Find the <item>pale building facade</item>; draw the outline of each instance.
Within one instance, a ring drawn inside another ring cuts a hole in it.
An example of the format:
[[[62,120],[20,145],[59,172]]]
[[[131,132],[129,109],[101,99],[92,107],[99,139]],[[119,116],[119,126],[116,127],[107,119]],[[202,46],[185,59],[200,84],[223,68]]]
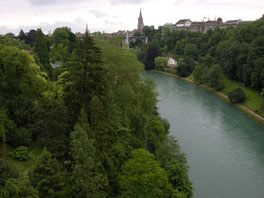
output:
[[[216,19],[218,20],[209,20],[205,22],[193,22],[189,19],[182,19],[180,20],[175,24],[168,23],[163,26],[166,27],[172,30],[179,30],[179,31],[183,30],[197,32],[205,32],[205,33],[209,30],[213,30],[217,28],[218,27],[222,29],[228,28],[232,28],[236,27],[240,24],[245,22],[239,19],[240,20],[231,20],[227,21],[224,23],[221,18]]]
[[[167,66],[171,68],[172,67],[178,66],[177,65],[177,61],[171,57],[168,57],[168,65]]]

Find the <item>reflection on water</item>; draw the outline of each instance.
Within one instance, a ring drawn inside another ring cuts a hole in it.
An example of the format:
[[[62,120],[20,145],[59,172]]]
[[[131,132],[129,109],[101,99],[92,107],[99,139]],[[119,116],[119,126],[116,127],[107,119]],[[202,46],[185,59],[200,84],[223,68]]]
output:
[[[170,122],[171,126],[170,133],[175,136],[178,140],[182,149],[187,155],[190,177],[193,183],[195,198],[264,198],[264,127],[232,105],[211,93],[196,86],[176,78],[152,72],[146,72],[147,76],[153,78],[157,85],[157,91],[159,94],[159,101],[158,106],[160,114]]]

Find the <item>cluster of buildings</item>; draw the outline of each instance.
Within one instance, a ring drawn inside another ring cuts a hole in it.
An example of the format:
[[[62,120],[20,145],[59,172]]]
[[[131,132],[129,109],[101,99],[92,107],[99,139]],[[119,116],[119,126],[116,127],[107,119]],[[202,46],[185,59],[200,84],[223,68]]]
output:
[[[218,18],[217,20],[211,20],[200,22],[193,22],[189,19],[182,19],[178,21],[178,22],[174,24],[172,23],[168,23],[163,26],[164,27],[166,27],[172,30],[183,30],[197,32],[204,32],[206,33],[209,29],[213,30],[217,27],[222,28],[220,29],[232,28],[236,27],[240,24],[245,23],[247,23],[247,21],[242,21],[241,19],[237,20],[231,20],[224,22],[223,22],[222,18]]]
[[[183,19],[179,20],[176,24],[171,23],[167,23],[162,27],[166,27],[172,30],[182,30],[196,32],[202,32],[206,33],[209,29],[213,30],[217,27],[221,28],[222,29],[230,28],[234,28],[241,24],[250,22],[248,21],[242,21],[241,19],[235,20],[229,20],[225,22],[223,22],[222,18],[218,18],[217,20],[211,20],[199,22],[200,21],[192,21],[189,19]],[[138,20],[138,24],[137,29],[135,29],[131,31],[126,31],[126,30],[108,34],[106,35],[112,36],[116,36],[129,34],[129,36],[133,36],[136,33],[143,33],[144,24],[141,9],[140,12]]]

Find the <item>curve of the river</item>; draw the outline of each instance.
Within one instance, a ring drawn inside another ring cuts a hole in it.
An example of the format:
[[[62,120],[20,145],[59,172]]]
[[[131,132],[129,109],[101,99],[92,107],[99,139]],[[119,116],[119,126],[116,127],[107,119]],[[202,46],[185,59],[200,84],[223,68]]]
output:
[[[194,85],[173,77],[153,72],[146,72],[146,75],[150,77],[155,81],[159,95],[159,99],[158,106],[160,114],[171,123],[170,134],[176,137],[180,145],[182,150],[187,156],[190,178],[193,183],[194,191],[194,198],[264,198],[264,127],[248,116],[230,104],[213,94]]]

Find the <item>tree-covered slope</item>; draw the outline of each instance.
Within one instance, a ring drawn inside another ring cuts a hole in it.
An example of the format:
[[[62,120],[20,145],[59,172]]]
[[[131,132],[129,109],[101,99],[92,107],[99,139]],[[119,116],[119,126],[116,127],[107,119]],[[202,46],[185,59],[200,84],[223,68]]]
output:
[[[58,69],[45,70],[47,52],[41,40],[45,39],[38,30],[34,44],[36,49],[35,59],[44,67],[38,66],[32,56],[26,52],[17,48],[0,45],[0,133],[1,147],[0,172],[1,176],[0,189],[0,197],[46,197],[78,197],[82,198],[95,197],[126,197],[130,196],[139,197],[192,197],[192,188],[188,176],[186,161],[178,146],[177,141],[168,136],[169,130],[169,124],[159,116],[156,106],[157,101],[154,83],[144,76],[143,65],[137,61],[135,54],[120,47],[120,40],[97,37],[91,37],[87,32],[82,39],[71,39],[68,28],[60,28],[52,37],[50,45],[61,45],[69,47],[67,58],[63,58],[63,66]],[[129,165],[138,162],[145,164],[147,169],[138,166]],[[19,164],[28,163],[28,164],[19,168]],[[137,181],[126,184],[127,181],[134,181],[136,176]],[[153,178],[159,179],[159,185]],[[48,51],[49,56],[54,52]],[[142,186],[144,191],[137,187]]]

